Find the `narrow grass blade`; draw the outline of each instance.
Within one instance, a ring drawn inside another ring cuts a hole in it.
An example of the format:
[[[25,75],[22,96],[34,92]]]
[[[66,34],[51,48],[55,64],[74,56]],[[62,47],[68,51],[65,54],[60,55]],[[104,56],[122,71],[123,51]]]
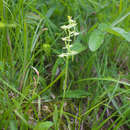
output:
[[[56,79],[52,82],[44,89],[38,94],[40,95],[46,91],[51,87],[62,77],[65,72],[66,71],[62,71]]]
[[[7,82],[0,78],[0,81],[10,89],[21,96],[22,97],[26,99],[27,100],[29,99],[26,97],[16,89],[15,88],[15,87],[8,84]]]
[[[30,125],[28,123],[20,113],[16,110],[14,111],[17,116],[27,125]]]
[[[93,107],[91,108],[80,116],[80,118],[81,118],[86,115],[93,110],[105,102],[107,100],[103,100],[103,101],[99,103]]]
[[[75,82],[80,82],[92,80],[99,81],[97,80],[105,81],[109,81],[121,84],[128,86],[130,86],[130,84],[126,82],[117,80],[112,78],[97,78],[94,77],[90,78],[82,79]]]
[[[118,20],[117,20],[114,22],[113,22],[112,26],[114,26],[118,24],[124,20],[124,19],[130,15],[130,12],[127,13],[127,14],[122,17]]]

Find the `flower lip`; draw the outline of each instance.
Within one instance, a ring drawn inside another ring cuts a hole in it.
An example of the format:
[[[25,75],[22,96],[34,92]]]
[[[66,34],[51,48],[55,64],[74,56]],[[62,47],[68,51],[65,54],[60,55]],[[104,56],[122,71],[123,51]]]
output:
[[[79,35],[79,32],[72,31],[70,34],[72,35],[70,36],[75,36]]]
[[[74,23],[70,24],[61,26],[61,29],[65,29],[64,30],[72,28],[76,26],[77,24],[78,23]]]
[[[65,41],[73,41],[69,38],[71,37],[63,37],[62,40]]]

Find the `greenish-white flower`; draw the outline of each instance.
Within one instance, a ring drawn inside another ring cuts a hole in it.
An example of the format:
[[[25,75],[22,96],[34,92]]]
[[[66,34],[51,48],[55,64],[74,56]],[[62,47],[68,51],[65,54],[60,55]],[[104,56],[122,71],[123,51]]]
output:
[[[65,41],[73,41],[69,38],[71,37],[63,37],[62,40]]]
[[[76,26],[77,24],[78,23],[74,23],[70,24],[61,26],[61,29],[68,30],[66,29],[70,29]]]

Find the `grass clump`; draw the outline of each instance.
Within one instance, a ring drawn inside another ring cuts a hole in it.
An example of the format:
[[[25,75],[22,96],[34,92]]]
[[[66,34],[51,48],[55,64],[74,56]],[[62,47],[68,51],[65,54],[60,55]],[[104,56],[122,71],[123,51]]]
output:
[[[86,129],[98,130],[107,129],[109,130],[114,129],[123,129],[125,130],[130,129],[130,105],[129,101],[130,89],[130,48],[129,44],[130,40],[129,15],[129,0],[114,0],[110,1],[106,0],[86,0],[88,1],[80,0],[58,0],[45,0],[44,2],[41,0],[22,0],[18,1],[0,0],[0,129],[9,129],[13,130],[18,129],[32,129],[36,130],[41,129],[67,129],[71,130],[75,129],[79,130]]]

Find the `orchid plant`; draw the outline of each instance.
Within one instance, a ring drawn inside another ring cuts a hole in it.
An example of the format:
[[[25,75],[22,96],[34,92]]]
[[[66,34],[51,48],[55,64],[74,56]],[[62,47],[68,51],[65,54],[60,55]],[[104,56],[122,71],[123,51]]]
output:
[[[61,26],[61,29],[63,29],[65,33],[65,37],[62,37],[63,42],[64,40],[65,46],[63,49],[66,49],[67,51],[66,53],[62,53],[62,54],[58,56],[60,57],[65,57],[66,64],[65,73],[65,77],[63,89],[64,93],[63,91],[63,99],[61,105],[60,117],[62,117],[63,112],[64,100],[66,92],[67,87],[68,71],[69,62],[69,58],[71,55],[73,59],[73,55],[77,54],[77,52],[73,50],[72,49],[73,45],[71,44],[74,39],[75,41],[75,37],[80,34],[77,32],[76,31],[76,25],[77,25],[76,21],[71,18],[73,17],[68,16],[68,25],[65,25]]]

